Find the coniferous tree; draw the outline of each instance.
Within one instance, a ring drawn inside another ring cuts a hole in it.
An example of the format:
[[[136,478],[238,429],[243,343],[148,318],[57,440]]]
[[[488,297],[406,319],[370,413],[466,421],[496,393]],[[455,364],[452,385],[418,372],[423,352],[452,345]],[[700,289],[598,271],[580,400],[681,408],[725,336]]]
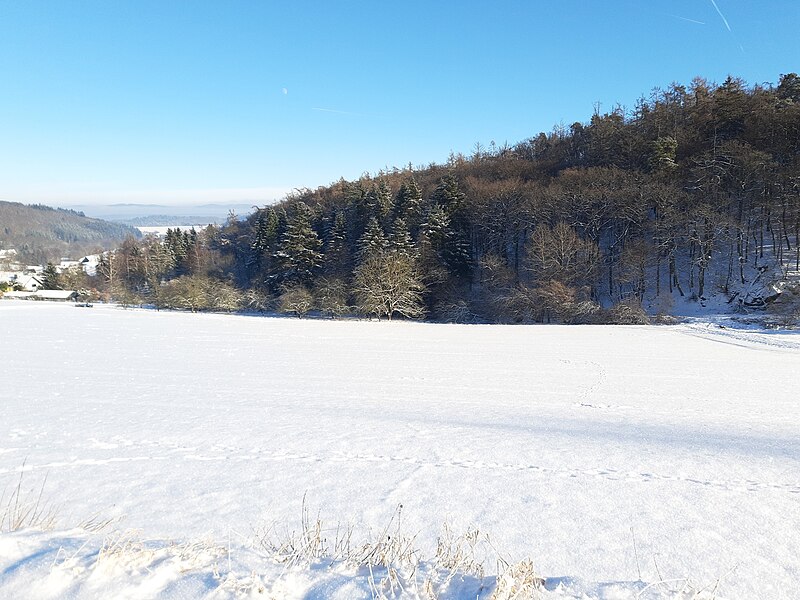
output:
[[[426,225],[428,235],[433,234],[434,245],[440,257],[450,273],[458,277],[469,278],[471,270],[471,264],[469,234],[469,221],[466,208],[465,195],[460,189],[456,178],[452,173],[448,173],[440,182],[433,194],[432,199],[440,210],[433,210]]]
[[[343,211],[337,211],[334,216],[332,225],[330,226],[325,244],[325,270],[327,274],[342,275],[350,270],[350,254],[347,243],[347,225],[344,213]]]
[[[469,245],[463,232],[453,227],[453,223],[445,207],[441,205],[435,205],[430,211],[427,218],[421,227],[421,234],[425,238],[426,244],[434,254],[438,261],[447,271],[451,275],[465,278],[469,276],[470,264]]]
[[[255,273],[263,273],[268,270],[271,256],[274,252],[274,248],[278,239],[279,227],[279,218],[277,213],[274,208],[264,209],[259,211],[256,221],[253,240],[250,246],[250,255],[248,258],[248,265]]]
[[[388,247],[388,240],[381,226],[376,217],[372,217],[369,221],[367,226],[357,245],[357,257],[360,262],[364,260],[369,256],[383,252]]]
[[[393,222],[387,242],[387,247],[390,252],[402,255],[409,258],[416,258],[417,251],[414,242],[404,219],[398,217]]]
[[[42,275],[42,282],[44,289],[53,290],[61,289],[59,274],[54,264],[49,261],[44,268]]]
[[[420,223],[422,212],[422,194],[415,178],[412,176],[404,180],[401,185],[398,192],[395,203],[394,210],[395,217],[403,219],[412,227],[417,227]]]
[[[443,208],[451,219],[464,217],[465,207],[465,195],[459,187],[458,181],[452,173],[448,173],[440,181],[436,189],[431,197],[432,201]]]
[[[310,281],[323,262],[322,243],[318,235],[311,225],[311,209],[302,201],[296,204],[294,213],[289,222],[281,243],[280,249],[276,255],[282,266],[281,278],[285,281],[296,281],[303,282]]]
[[[393,208],[393,201],[391,188],[385,179],[381,179],[379,182],[375,191],[376,197],[376,217],[383,223],[385,223]]]
[[[350,227],[351,239],[358,239],[363,233],[370,219],[374,214],[373,207],[364,184],[365,183],[360,180],[344,184],[343,189],[344,200],[346,204],[350,209],[351,214],[349,223]]]

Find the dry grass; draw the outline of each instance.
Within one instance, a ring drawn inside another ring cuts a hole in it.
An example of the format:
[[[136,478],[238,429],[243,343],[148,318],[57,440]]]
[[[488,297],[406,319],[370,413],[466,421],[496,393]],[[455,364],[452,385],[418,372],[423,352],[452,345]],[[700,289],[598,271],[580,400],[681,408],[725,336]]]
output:
[[[356,542],[352,525],[327,528],[319,516],[312,517],[304,497],[299,529],[280,532],[274,524],[256,532],[250,546],[280,570],[278,574],[268,568],[259,575],[254,570],[249,576],[235,575],[231,567],[231,550],[208,539],[181,544],[144,541],[136,530],[114,531],[105,535],[99,550],[83,553],[91,539],[115,525],[120,519],[89,518],[79,526],[90,535],[81,547],[68,553],[62,547],[56,555],[51,569],[71,577],[80,577],[87,573],[98,573],[104,578],[116,578],[158,569],[163,565],[181,572],[210,569],[221,590],[233,593],[236,597],[267,593],[267,598],[280,598],[286,585],[291,586],[290,575],[321,568],[365,580],[374,600],[395,600],[399,598],[437,599],[467,592],[473,597],[491,600],[539,600],[547,596],[544,579],[536,571],[530,558],[515,563],[504,559],[492,544],[489,536],[472,527],[457,535],[446,522],[442,527],[433,555],[423,553],[417,545],[417,535],[405,535],[402,526],[402,505],[398,506],[386,526]],[[50,504],[42,501],[46,479],[36,488],[25,491],[23,470],[10,492],[1,495],[0,532],[11,532],[23,529],[51,529],[55,522],[55,512]],[[698,586],[688,579],[662,579],[656,563],[659,580],[646,584],[641,582],[636,599],[671,597],[686,600],[716,600],[720,579],[706,586]],[[485,564],[497,564],[497,576],[487,576]],[[227,555],[227,574],[219,567]]]
[[[0,495],[0,506],[2,510],[0,514],[0,532],[10,532],[28,528],[48,530],[53,528],[55,524],[55,509],[50,503],[41,501],[47,481],[47,475],[38,488],[23,489],[24,471],[25,463],[23,462],[16,485],[12,487],[9,494],[7,486]]]
[[[435,600],[447,592],[454,580],[471,582],[479,595],[486,594],[496,580],[485,573],[485,561],[497,554],[487,535],[472,527],[462,534],[456,534],[446,522],[437,540],[435,555],[427,558],[417,546],[417,536],[404,534],[402,528],[402,504],[398,507],[385,527],[376,532],[371,532],[360,542],[354,542],[353,526],[339,526],[327,528],[319,517],[311,518],[304,497],[300,529],[280,535],[274,525],[256,532],[254,547],[285,565],[283,573],[298,565],[322,565],[330,569],[341,569],[365,575],[373,598],[379,600],[407,597]],[[523,600],[537,598],[545,580],[534,573],[532,560],[512,564],[497,558],[499,573],[491,600]]]
[[[490,600],[518,600],[540,598],[540,593],[544,586],[545,580],[536,574],[532,561],[528,559],[508,566],[498,576],[496,586]]]

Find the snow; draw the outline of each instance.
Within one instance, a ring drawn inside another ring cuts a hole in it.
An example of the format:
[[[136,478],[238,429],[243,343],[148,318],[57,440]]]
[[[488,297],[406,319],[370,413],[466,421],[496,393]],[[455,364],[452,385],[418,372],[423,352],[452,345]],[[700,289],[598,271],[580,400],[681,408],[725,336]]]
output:
[[[415,597],[414,579],[428,572],[444,598],[490,597],[499,556],[512,565],[529,557],[545,583],[542,598],[687,598],[669,590],[702,589],[718,598],[794,598],[800,586],[800,407],[796,393],[800,364],[800,334],[746,329],[697,320],[671,327],[442,325],[401,322],[332,321],[131,310],[97,304],[91,311],[53,303],[0,302],[0,407],[0,489],[13,490],[22,474],[24,491],[34,498],[40,489],[58,518],[55,530],[28,529],[0,534],[0,596],[90,598],[211,597],[372,598],[382,574],[323,557],[288,566],[251,542],[269,525],[288,536],[299,529],[303,505],[331,531],[350,525],[357,539],[377,536],[400,519],[399,533],[413,538],[423,560],[415,574],[399,569],[400,597]],[[446,584],[433,559],[443,523],[459,534],[474,526],[491,538],[479,551],[486,574],[460,574]],[[113,520],[101,530],[86,523]]]

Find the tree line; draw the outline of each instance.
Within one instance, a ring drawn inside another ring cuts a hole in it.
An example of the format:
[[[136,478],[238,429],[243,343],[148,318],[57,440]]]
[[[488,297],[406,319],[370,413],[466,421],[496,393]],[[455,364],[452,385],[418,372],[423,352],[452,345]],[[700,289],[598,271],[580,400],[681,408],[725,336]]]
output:
[[[629,110],[619,107],[603,114],[596,110],[588,122],[558,127],[512,146],[476,146],[471,156],[452,154],[445,164],[398,168],[314,189],[297,190],[280,202],[200,232],[171,230],[165,239],[127,240],[101,267],[102,285],[129,299],[195,309],[232,307],[305,313],[315,311],[333,316],[351,314],[460,321],[520,322],[634,322],[643,319],[642,303],[668,311],[673,298],[684,297],[703,302],[708,295],[722,294],[732,302],[756,307],[775,299],[753,293],[753,282],[789,280],[800,268],[800,76],[782,75],[777,85],[751,85],[731,76],[719,85],[700,79],[655,90]],[[191,305],[176,292],[192,285],[201,301]]]

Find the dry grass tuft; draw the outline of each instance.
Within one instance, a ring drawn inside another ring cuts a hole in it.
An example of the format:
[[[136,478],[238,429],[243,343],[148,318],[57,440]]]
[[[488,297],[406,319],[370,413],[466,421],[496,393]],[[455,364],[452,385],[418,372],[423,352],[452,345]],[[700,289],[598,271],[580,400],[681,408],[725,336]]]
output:
[[[526,600],[540,598],[540,593],[544,586],[545,580],[536,574],[531,560],[527,559],[512,565],[507,565],[502,574],[498,575],[496,587],[490,600]]]
[[[0,516],[0,532],[10,532],[28,528],[47,530],[52,529],[55,524],[55,508],[47,502],[41,502],[47,479],[46,475],[38,489],[23,490],[24,468],[24,461],[17,482],[7,497],[7,487],[0,496],[0,507],[3,507]]]

